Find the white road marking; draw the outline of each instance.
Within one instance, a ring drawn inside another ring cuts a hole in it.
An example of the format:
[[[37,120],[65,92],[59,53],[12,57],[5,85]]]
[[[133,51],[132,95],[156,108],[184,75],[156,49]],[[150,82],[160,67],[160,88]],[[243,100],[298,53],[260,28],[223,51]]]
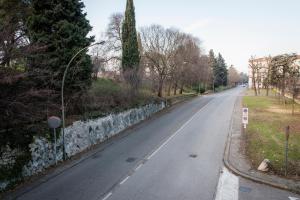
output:
[[[238,198],[239,190],[238,192],[239,186],[239,181],[238,177],[232,174],[224,167],[223,168],[223,172],[220,177],[219,179],[216,196],[215,200],[238,200]]]
[[[102,200],[107,200],[112,194],[112,192],[111,192],[107,194]]]
[[[149,156],[148,155],[147,160],[151,159],[154,155],[160,151],[169,141],[173,138],[184,128],[195,118],[200,111],[201,111],[211,103],[211,101],[204,106],[198,111],[184,124],[174,133],[158,148]]]
[[[135,168],[135,171],[138,171],[143,165],[144,164],[140,164],[139,166]]]
[[[299,198],[293,197],[287,197],[291,200],[299,200]]]
[[[120,182],[120,185],[124,184],[130,177],[131,176],[128,176]]]

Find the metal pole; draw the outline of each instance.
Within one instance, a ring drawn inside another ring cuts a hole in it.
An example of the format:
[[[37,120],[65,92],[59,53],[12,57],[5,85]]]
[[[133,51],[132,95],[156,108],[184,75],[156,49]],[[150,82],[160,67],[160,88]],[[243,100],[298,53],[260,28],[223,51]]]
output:
[[[78,54],[79,54],[83,51],[89,48],[90,47],[100,44],[101,45],[105,43],[105,41],[101,41],[101,42],[90,45],[84,48],[83,48],[76,53],[71,59],[68,64],[64,72],[63,78],[62,81],[61,94],[62,118],[62,131],[63,153],[63,160],[67,159],[66,158],[65,145],[65,131],[64,133],[65,125],[65,115],[64,98],[64,85],[66,76],[69,68],[71,64]]]
[[[56,130],[54,127],[54,144],[55,142],[54,147],[55,159],[55,163],[57,166],[57,148],[56,135]]]

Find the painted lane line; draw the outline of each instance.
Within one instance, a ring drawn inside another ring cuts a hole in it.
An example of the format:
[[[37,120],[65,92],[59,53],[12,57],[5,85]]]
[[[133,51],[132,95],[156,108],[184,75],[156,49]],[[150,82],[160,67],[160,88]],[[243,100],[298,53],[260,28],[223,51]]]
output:
[[[128,176],[120,182],[120,185],[124,184],[130,177],[131,176]]]
[[[111,192],[107,194],[102,200],[107,200],[112,194],[112,192]]]
[[[175,138],[176,134],[174,134],[170,137],[157,149],[147,158],[148,160],[152,158],[155,154],[159,152],[161,148],[162,149],[174,136]]]
[[[142,163],[138,165],[139,166],[135,168],[135,171],[137,171],[144,165]]]
[[[287,197],[291,200],[299,200],[299,198],[293,197]]]
[[[172,135],[159,147],[149,156],[148,155],[147,160],[149,160],[164,147],[169,141],[173,138],[183,129],[195,118],[198,114],[199,113],[212,102],[212,100],[205,105],[199,110],[185,123]]]
[[[238,200],[239,188],[239,181],[238,177],[229,172],[224,166],[223,168],[223,172],[220,177],[219,180],[217,190],[217,192],[215,200]]]

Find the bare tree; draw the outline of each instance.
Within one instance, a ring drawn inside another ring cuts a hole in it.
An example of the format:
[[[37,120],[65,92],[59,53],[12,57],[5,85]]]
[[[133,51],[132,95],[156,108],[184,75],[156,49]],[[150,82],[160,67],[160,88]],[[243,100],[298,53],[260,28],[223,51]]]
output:
[[[250,60],[249,61],[249,67],[251,68],[252,84],[253,87],[255,92],[255,96],[257,96],[258,95],[256,81],[257,83],[257,73],[259,69],[259,64],[254,60],[256,60],[255,56],[251,56]]]
[[[93,71],[92,75],[95,80],[100,72],[104,72],[105,70],[104,66],[108,59],[107,56],[107,52],[103,46],[101,45],[102,46],[97,46],[93,48],[91,52],[92,56],[93,69],[91,70]]]
[[[121,53],[122,47],[122,24],[124,19],[124,15],[120,13],[115,13],[110,16],[110,21],[108,25],[108,27],[106,31],[107,43],[107,48],[112,51],[119,53]]]
[[[300,64],[295,62],[294,61],[291,65],[290,69],[289,72],[290,70],[288,81],[289,92],[290,91],[292,95],[292,99],[293,103],[292,104],[292,115],[294,115],[295,105],[295,99],[298,95],[300,91],[299,85],[300,83]]]
[[[211,72],[209,69],[208,60],[207,56],[200,57],[202,52],[199,39],[194,37],[191,35],[181,32],[176,29],[165,29],[158,25],[154,25],[142,28],[141,35],[144,53],[144,55],[147,60],[147,64],[153,77],[154,74],[158,83],[152,85],[157,86],[158,96],[162,96],[163,87],[169,96],[172,88],[176,96],[178,89],[180,94],[182,94],[185,87],[192,87],[198,84],[199,92],[200,90],[201,83],[206,83],[210,82]]]
[[[237,84],[240,80],[240,75],[237,70],[232,66],[234,65],[231,65],[228,70],[228,82],[229,86],[236,86]]]
[[[180,72],[179,70],[180,89],[180,93],[182,94],[184,86],[185,85],[190,85],[192,88],[192,85],[198,85],[198,89],[200,93],[200,89],[201,75],[203,72],[203,68],[202,70],[203,65],[200,64],[200,56],[201,54],[200,43],[199,39],[187,34],[184,34],[184,39],[179,49],[180,49],[180,56],[181,58],[184,62],[182,66],[182,70]]]
[[[158,96],[162,98],[162,93],[164,84],[167,77],[170,73],[170,70],[172,63],[171,61],[175,54],[179,44],[180,36],[179,31],[172,29],[166,29],[159,25],[152,25],[152,26],[141,28],[141,40],[143,45],[144,55],[147,60],[148,66],[152,73],[152,74],[156,74],[158,82],[157,90],[158,92]]]
[[[119,13],[115,13],[110,16],[109,21],[107,28],[107,29],[104,35],[104,36],[100,39],[105,41],[105,45],[97,46],[94,47],[91,52],[92,53],[93,65],[93,76],[96,77],[98,73],[98,72],[103,71],[102,72],[106,71],[105,66],[110,66],[111,70],[113,69],[115,71],[120,71],[121,58],[122,52],[122,25],[124,18],[123,14]],[[111,66],[116,66],[114,67]]]
[[[267,67],[267,72],[264,84],[266,89],[266,96],[270,95],[269,94],[269,91],[271,83],[271,64],[272,58],[273,57],[269,56],[265,58]]]
[[[284,103],[285,105],[285,95],[287,84],[288,79],[291,73],[292,66],[294,63],[297,57],[295,54],[282,54],[284,55],[279,55],[272,58],[271,65],[271,70],[272,76],[271,74],[273,84],[276,84],[280,90],[281,96]]]
[[[212,85],[212,81],[213,79],[212,77],[213,73],[212,69],[209,64],[209,57],[205,55],[203,55],[199,57],[199,68],[202,70],[199,70],[199,78],[200,80],[204,85],[205,92],[207,90],[210,85]]]

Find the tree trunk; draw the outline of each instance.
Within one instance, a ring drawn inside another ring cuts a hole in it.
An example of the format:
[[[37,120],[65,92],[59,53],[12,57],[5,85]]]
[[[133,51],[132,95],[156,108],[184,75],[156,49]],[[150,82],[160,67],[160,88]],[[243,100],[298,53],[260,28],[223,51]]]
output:
[[[159,80],[158,93],[158,97],[162,97],[163,85],[163,80],[161,79]]]
[[[183,89],[184,85],[182,83],[180,89],[180,94],[183,94]]]
[[[167,95],[170,96],[171,92],[171,85],[172,87],[171,81],[168,86]]]
[[[260,90],[261,80],[260,75],[257,71],[257,90],[259,96],[260,94]]]
[[[285,104],[285,79],[283,79],[282,88],[282,95],[284,106]]]
[[[281,91],[280,83],[277,84],[277,89],[276,93],[278,94],[278,103],[280,103],[281,99],[281,94],[280,89]]]
[[[177,81],[174,85],[174,93],[172,94],[176,95],[177,93]]]
[[[159,84],[158,91],[158,97],[162,97],[162,86],[163,85]]]
[[[256,83],[256,79],[255,81],[256,77],[255,79],[255,72],[253,68],[252,70],[252,82],[255,93],[255,96],[257,96]]]

